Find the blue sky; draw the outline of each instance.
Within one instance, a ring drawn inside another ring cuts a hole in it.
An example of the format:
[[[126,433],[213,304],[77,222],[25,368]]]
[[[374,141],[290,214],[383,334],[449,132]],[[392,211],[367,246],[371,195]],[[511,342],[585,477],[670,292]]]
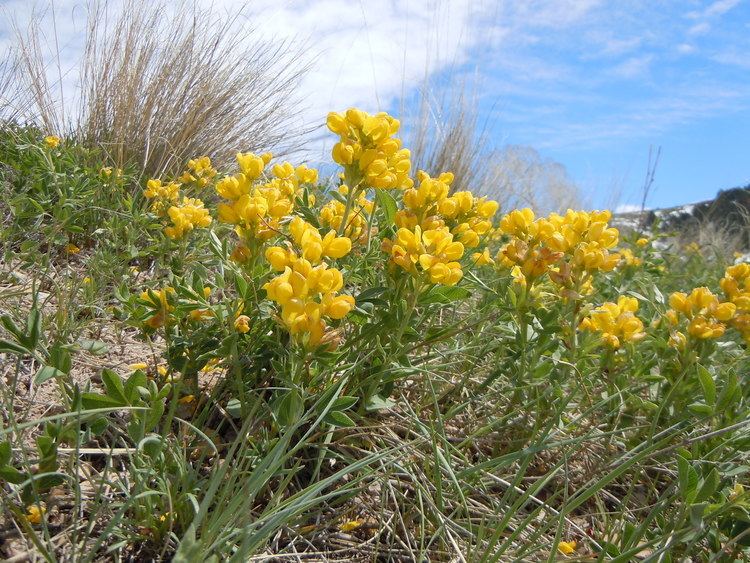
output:
[[[427,77],[440,85],[466,84],[476,97],[481,120],[489,124],[491,148],[509,144],[533,146],[543,157],[561,162],[594,206],[638,204],[650,146],[663,147],[650,206],[669,206],[710,198],[717,190],[750,183],[750,0],[251,0],[244,13],[249,37],[299,42],[310,61],[310,71],[298,88],[307,124],[319,124],[309,144],[308,161],[326,161],[332,139],[323,126],[327,112],[354,106],[370,111],[386,110],[398,115],[402,99],[411,99]],[[55,0],[56,23],[62,54],[66,105],[75,98],[77,72],[72,71],[81,53],[87,0]],[[0,0],[0,50],[13,46],[11,15],[22,25],[33,7],[50,7],[50,0]],[[201,5],[232,16],[238,12],[238,0],[195,0]],[[115,9],[123,0],[108,0],[106,5]],[[167,9],[178,9],[178,2],[166,1]]]
[[[621,203],[638,203],[650,145],[663,147],[650,205],[668,206],[712,197],[718,189],[750,184],[750,1],[722,0],[712,2],[642,2],[576,3],[583,11],[575,18],[510,29],[513,39],[498,49],[478,49],[483,96],[482,111],[489,116],[495,141],[529,145],[565,165],[573,178],[591,195],[593,203],[605,203],[611,189],[621,190]]]

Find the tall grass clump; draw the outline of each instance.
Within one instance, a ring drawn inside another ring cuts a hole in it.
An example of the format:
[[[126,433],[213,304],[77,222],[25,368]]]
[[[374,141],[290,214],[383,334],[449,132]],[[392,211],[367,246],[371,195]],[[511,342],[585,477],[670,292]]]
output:
[[[103,146],[117,166],[135,162],[149,174],[176,170],[190,154],[211,154],[217,162],[225,162],[234,150],[295,149],[300,133],[295,88],[307,65],[298,48],[291,43],[262,39],[242,7],[228,13],[202,8],[192,2],[169,3],[129,0],[120,9],[95,1],[86,8],[82,55],[77,69],[62,69],[56,36],[48,40],[44,13],[36,13],[25,29],[16,23],[18,79],[25,115],[50,132],[72,136],[90,146]],[[69,91],[72,83],[79,91]]]
[[[495,146],[489,135],[490,123],[479,115],[481,99],[478,86],[462,83],[443,86],[426,77],[418,93],[415,114],[410,118],[411,127],[408,138],[415,167],[437,175],[443,170],[452,170],[454,174],[453,191],[470,190],[498,201],[502,208],[530,207],[541,214],[584,206],[585,202],[581,191],[568,175],[563,165],[543,157],[532,147],[517,145]]]

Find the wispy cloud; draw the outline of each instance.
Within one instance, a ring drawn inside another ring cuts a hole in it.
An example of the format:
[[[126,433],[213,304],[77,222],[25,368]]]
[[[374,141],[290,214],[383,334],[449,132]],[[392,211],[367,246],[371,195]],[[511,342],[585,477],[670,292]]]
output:
[[[630,79],[639,77],[645,74],[649,69],[654,58],[654,56],[650,54],[632,57],[631,57],[613,67],[612,72],[615,76]]]

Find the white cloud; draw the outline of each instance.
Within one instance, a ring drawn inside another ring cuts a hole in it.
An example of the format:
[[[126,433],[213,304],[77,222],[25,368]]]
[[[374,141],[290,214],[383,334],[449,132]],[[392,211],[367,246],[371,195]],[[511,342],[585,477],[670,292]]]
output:
[[[724,14],[735,7],[740,3],[740,0],[717,0],[707,7],[703,14],[707,17],[719,16]]]
[[[699,23],[692,26],[687,30],[688,34],[693,36],[705,34],[711,30],[711,25],[707,22],[703,22]]]
[[[648,71],[653,60],[653,55],[644,55],[642,56],[632,57],[617,65],[612,70],[613,74],[619,77],[629,79],[640,77]]]
[[[639,212],[642,210],[640,205],[624,203],[625,204],[618,204],[615,209],[614,213],[626,213]]]

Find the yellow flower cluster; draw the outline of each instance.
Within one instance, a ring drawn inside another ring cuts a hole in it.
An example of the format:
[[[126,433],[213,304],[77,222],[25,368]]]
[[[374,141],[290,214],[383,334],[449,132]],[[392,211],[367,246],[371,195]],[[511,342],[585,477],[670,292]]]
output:
[[[170,207],[167,212],[172,224],[164,229],[164,233],[171,239],[177,239],[181,238],[196,227],[206,227],[210,225],[212,221],[209,211],[205,208],[203,203],[200,199],[184,197],[181,203]]]
[[[624,342],[635,342],[643,339],[646,335],[642,321],[636,316],[639,306],[637,299],[626,296],[620,296],[617,303],[607,302],[600,307],[592,311],[579,325],[582,330],[600,333],[605,345],[617,350]]]
[[[169,314],[174,308],[172,301],[175,292],[174,288],[166,285],[163,289],[157,290],[147,290],[142,292],[140,296],[141,300],[145,301],[153,312],[151,316],[145,321],[145,325],[152,329],[156,329],[166,324]]]
[[[565,215],[554,213],[545,218],[536,218],[532,210],[527,208],[513,211],[501,218],[500,231],[511,239],[499,251],[497,261],[503,266],[511,269],[514,277],[521,284],[532,283],[547,273],[552,281],[566,288],[581,292],[590,282],[590,275],[598,271],[612,271],[620,261],[620,254],[609,251],[618,243],[619,231],[607,225],[611,215],[609,211],[596,211],[590,212],[568,210]]]
[[[197,227],[207,227],[212,221],[209,211],[205,208],[202,200],[195,198],[183,197],[180,202],[180,192],[181,184],[174,182],[163,183],[160,179],[150,179],[143,193],[146,198],[152,201],[150,210],[158,216],[164,218],[169,218],[172,224],[164,228],[164,232],[170,239],[178,239]]]
[[[263,286],[269,298],[281,307],[280,317],[292,336],[299,338],[307,347],[314,347],[321,343],[327,328],[325,318],[341,319],[354,308],[354,298],[348,295],[338,295],[343,286],[343,277],[339,269],[331,268],[324,262],[314,266],[306,258],[298,258],[292,263],[284,267],[283,273],[274,278]]]
[[[60,139],[58,136],[50,135],[45,137],[43,141],[46,147],[49,148],[53,149],[58,147],[60,143]]]
[[[419,278],[424,274],[431,283],[453,286],[462,278],[463,274],[459,260],[463,256],[464,248],[462,243],[453,240],[453,236],[446,226],[423,231],[417,224],[413,229],[402,227],[398,230],[395,241],[385,240],[383,246],[390,255],[392,262]]]
[[[216,169],[212,165],[209,156],[203,156],[198,158],[189,160],[187,168],[180,177],[180,182],[185,183],[192,183],[200,188],[204,188],[210,183],[217,173]]]
[[[273,157],[269,152],[260,156],[250,153],[240,154],[236,155],[241,173],[221,179],[216,186],[217,193],[228,202],[220,203],[218,207],[218,214],[221,221],[237,225],[239,235],[247,240],[267,240],[280,232],[282,219],[290,215],[294,208],[295,199],[300,193],[300,183],[317,183],[317,171],[303,165],[296,168],[288,162],[274,165],[271,170],[272,178],[264,182],[258,182],[264,174],[265,168]]]
[[[419,186],[405,189],[403,197],[404,207],[396,213],[395,222],[398,229],[395,240],[385,239],[383,249],[390,254],[392,262],[417,277],[426,276],[430,283],[453,286],[464,276],[459,261],[467,248],[476,248],[490,233],[493,227],[491,219],[498,210],[498,203],[484,198],[477,198],[467,190],[450,195],[450,186],[454,178],[453,173],[445,172],[434,178],[422,171],[418,171]],[[480,259],[489,258],[489,253],[475,253],[474,264],[479,263]]]
[[[670,308],[665,315],[668,321],[673,327],[678,327],[683,316],[687,322],[687,331],[690,336],[699,339],[715,339],[721,337],[725,331],[727,322],[733,320],[737,307],[733,302],[723,302],[706,287],[699,287],[692,290],[690,294],[682,292],[674,292],[669,299]],[[674,330],[671,335],[670,344],[676,347],[684,347],[687,341],[685,334],[678,330]]]
[[[447,226],[453,236],[467,248],[474,248],[479,246],[481,240],[490,234],[493,226],[491,220],[499,208],[498,203],[483,197],[477,198],[469,191],[457,192],[449,196],[450,186],[455,176],[449,172],[440,174],[436,179],[423,171],[418,171],[419,187],[405,190],[403,198],[405,209],[399,211],[395,218],[397,226],[413,230],[418,224],[424,231]]]
[[[151,179],[147,181],[147,186],[143,193],[147,199],[152,200],[150,210],[159,217],[166,217],[170,207],[179,200],[179,196],[180,184],[173,182],[164,183],[159,179]]]
[[[327,115],[327,127],[341,138],[332,148],[332,157],[335,162],[345,167],[347,183],[355,189],[365,186],[380,189],[409,188],[414,184],[409,175],[411,167],[409,150],[401,147],[401,140],[393,136],[398,132],[400,125],[398,120],[383,112],[372,115],[352,107],[343,114],[332,112]]]
[[[359,192],[358,196],[352,207],[348,216],[346,226],[343,230],[343,234],[352,240],[364,243],[367,235],[367,227],[373,208],[373,202],[366,198],[364,192]],[[339,231],[346,211],[346,207],[344,203],[336,199],[332,199],[323,206],[320,212],[319,217],[320,224]],[[348,195],[348,187],[345,185],[341,185],[338,191],[343,195]]]
[[[731,320],[732,326],[739,331],[745,341],[750,345],[750,263],[742,263],[726,268],[725,275],[720,281],[720,285],[725,294],[728,301],[735,305],[736,309],[735,315]]]
[[[286,248],[278,246],[269,247],[264,254],[275,270],[280,271],[293,264],[300,258],[307,260],[313,264],[319,264],[323,258],[341,258],[349,253],[352,247],[351,239],[337,236],[335,231],[330,230],[323,238],[315,227],[298,217],[294,217],[289,224],[289,231],[296,245],[300,250],[300,256],[290,247]]]
[[[325,318],[342,319],[354,306],[354,299],[350,296],[337,294],[343,288],[343,276],[338,269],[330,267],[323,259],[328,258],[335,259],[343,257],[351,251],[352,243],[348,237],[340,237],[332,230],[322,236],[316,227],[295,216],[288,225],[291,241],[285,247],[273,246],[266,249],[265,255],[274,270],[281,273],[263,286],[269,298],[281,307],[280,318],[291,334],[310,347],[320,344],[327,330]]]
[[[100,173],[101,177],[105,180],[116,180],[120,179],[123,175],[123,170],[120,168],[114,168],[110,166],[105,166],[100,169]]]
[[[619,251],[621,261],[620,263],[621,267],[637,267],[642,265],[642,259],[636,256],[631,249],[626,248]]]

